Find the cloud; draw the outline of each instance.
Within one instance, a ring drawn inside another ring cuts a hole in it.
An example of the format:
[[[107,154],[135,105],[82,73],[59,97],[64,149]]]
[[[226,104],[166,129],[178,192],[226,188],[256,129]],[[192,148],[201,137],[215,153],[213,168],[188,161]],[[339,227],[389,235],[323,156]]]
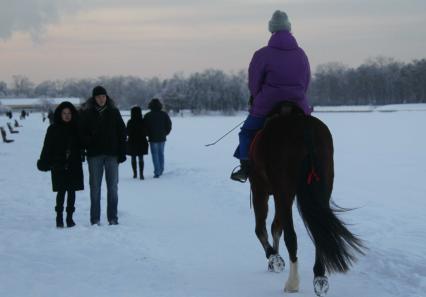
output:
[[[195,25],[214,26],[215,24],[232,23],[237,24],[251,22],[259,18],[259,14],[264,16],[271,14],[274,6],[282,5],[282,1],[272,0],[218,0],[213,3],[209,0],[136,0],[20,0],[0,0],[0,41],[5,41],[9,39],[17,32],[29,34],[34,42],[38,42],[44,37],[48,27],[60,23],[66,15],[77,14],[84,11],[101,11],[107,9],[117,11],[118,16],[122,10],[132,10],[136,13],[143,11],[148,12],[142,14],[144,21],[148,23],[182,25],[190,24]],[[285,5],[295,5],[298,1],[292,0],[287,0]],[[155,12],[152,16],[146,14],[150,12]],[[319,0],[307,0],[315,2]]]
[[[81,0],[0,0],[0,40],[8,40],[16,32],[22,32],[29,33],[34,41],[40,40],[48,25],[59,22],[64,15],[75,13],[84,8],[83,1]]]

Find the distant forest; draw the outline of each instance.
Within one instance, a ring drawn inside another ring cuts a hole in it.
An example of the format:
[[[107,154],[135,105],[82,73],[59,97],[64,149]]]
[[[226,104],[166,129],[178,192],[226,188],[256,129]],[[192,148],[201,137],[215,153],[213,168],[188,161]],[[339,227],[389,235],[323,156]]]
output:
[[[167,79],[152,78],[144,79],[133,76],[100,77],[96,79],[73,79],[49,81],[45,81],[37,85],[30,81],[27,77],[20,75],[13,76],[13,82],[9,85],[4,82],[0,81],[0,97],[17,97],[40,98],[71,97],[88,98],[93,87],[97,85],[103,85],[120,108],[128,108],[133,105],[139,105],[145,108],[150,99],[154,97],[161,98],[169,110],[178,111],[184,109],[188,109],[195,113],[206,111],[222,111],[229,113],[246,109],[249,96],[246,71],[228,74],[220,70],[209,69],[202,72],[193,73],[189,75],[177,74]],[[356,68],[351,68],[339,63],[330,63],[318,66],[312,78],[308,94],[309,100],[312,105],[376,105],[426,102],[426,59],[415,60],[410,63],[402,63],[389,58],[379,57],[368,61]]]

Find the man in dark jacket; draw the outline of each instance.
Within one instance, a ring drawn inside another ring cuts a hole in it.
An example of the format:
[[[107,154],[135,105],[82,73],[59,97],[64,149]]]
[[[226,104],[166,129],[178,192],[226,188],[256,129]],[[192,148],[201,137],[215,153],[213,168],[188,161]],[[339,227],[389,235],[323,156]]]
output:
[[[157,178],[161,176],[164,170],[164,149],[165,145],[166,137],[171,131],[172,125],[170,118],[166,112],[162,111],[162,105],[159,99],[154,98],[150,102],[148,107],[151,111],[146,114],[144,118],[145,123],[150,144],[151,152],[154,168],[154,178]]]
[[[82,110],[81,127],[82,142],[86,150],[89,170],[89,176],[91,203],[90,220],[92,225],[100,225],[100,215],[101,185],[104,170],[105,170],[107,189],[107,218],[110,225],[118,225],[117,211],[118,199],[118,164],[126,161],[126,128],[120,113],[112,100],[107,94],[106,90],[102,86],[98,86],[93,89],[92,96],[85,104],[85,108]]]

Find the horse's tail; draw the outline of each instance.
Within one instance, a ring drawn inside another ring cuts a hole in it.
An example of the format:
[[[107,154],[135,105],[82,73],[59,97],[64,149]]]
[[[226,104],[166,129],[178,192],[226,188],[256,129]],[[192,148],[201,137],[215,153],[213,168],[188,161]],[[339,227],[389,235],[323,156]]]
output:
[[[348,230],[345,224],[336,216],[336,212],[342,212],[347,210],[338,207],[330,208],[331,185],[327,185],[327,181],[332,183],[332,176],[330,182],[325,175],[324,164],[319,164],[315,158],[313,149],[308,149],[309,153],[302,166],[301,178],[297,193],[298,208],[309,234],[314,243],[319,257],[328,272],[344,272],[348,271],[352,263],[356,261],[355,253],[363,254],[364,247],[362,241]]]

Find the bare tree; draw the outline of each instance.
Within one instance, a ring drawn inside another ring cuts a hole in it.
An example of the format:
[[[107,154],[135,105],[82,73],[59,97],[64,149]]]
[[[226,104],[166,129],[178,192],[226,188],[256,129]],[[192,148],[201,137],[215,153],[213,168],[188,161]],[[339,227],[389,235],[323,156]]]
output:
[[[1,81],[0,82],[0,97],[4,97],[7,96],[8,92],[7,84],[5,82]]]
[[[12,86],[12,90],[15,96],[20,96],[31,97],[34,85],[29,79],[28,77],[21,75],[16,75],[12,76],[13,81]]]

